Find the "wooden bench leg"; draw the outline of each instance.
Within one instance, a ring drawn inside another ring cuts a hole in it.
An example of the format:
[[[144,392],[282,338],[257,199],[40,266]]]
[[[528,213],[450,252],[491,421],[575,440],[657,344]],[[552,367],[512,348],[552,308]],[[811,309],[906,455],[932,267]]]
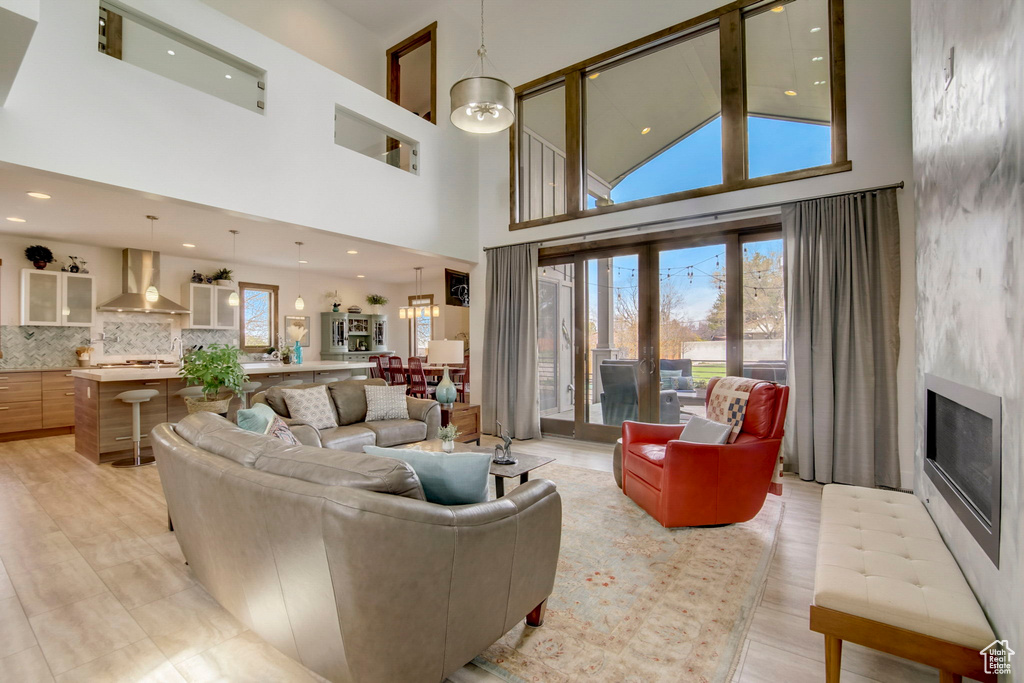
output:
[[[953,673],[946,671],[940,671],[940,683],[962,683],[962,676],[958,674]]]
[[[540,627],[543,623],[546,611],[546,599],[527,615],[526,620],[527,625],[534,627]]]
[[[841,664],[842,640],[834,636],[825,634],[825,653],[826,683],[840,683],[840,678]]]

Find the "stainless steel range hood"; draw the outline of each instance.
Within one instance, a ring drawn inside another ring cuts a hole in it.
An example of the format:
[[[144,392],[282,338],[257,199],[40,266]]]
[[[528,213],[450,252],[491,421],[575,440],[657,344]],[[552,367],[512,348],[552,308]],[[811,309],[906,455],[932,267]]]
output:
[[[97,311],[155,313],[166,314],[188,314],[189,310],[163,295],[163,291],[160,287],[159,275],[160,257],[159,252],[134,249],[123,249],[122,294],[99,306]],[[144,292],[152,285],[161,293],[155,302],[148,301]]]

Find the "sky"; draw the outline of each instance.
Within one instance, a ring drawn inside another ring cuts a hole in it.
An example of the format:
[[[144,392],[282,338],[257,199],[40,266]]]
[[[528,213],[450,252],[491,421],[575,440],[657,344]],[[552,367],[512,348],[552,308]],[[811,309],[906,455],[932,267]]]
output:
[[[617,203],[722,183],[721,160],[722,154],[721,121],[719,117],[648,162],[621,181],[612,192],[612,199]],[[829,126],[748,116],[749,177],[756,177],[831,163],[831,132]],[[685,304],[681,314],[686,320],[703,321],[719,292],[712,274],[720,263],[724,265],[724,245],[709,246],[663,251],[660,255],[661,278],[671,278],[683,292]],[[633,255],[613,258],[614,288],[623,289],[636,286],[637,257]],[[782,251],[781,239],[747,244],[747,252],[776,253]],[[597,289],[596,261],[588,263],[592,308]],[[593,197],[588,204],[593,207]]]

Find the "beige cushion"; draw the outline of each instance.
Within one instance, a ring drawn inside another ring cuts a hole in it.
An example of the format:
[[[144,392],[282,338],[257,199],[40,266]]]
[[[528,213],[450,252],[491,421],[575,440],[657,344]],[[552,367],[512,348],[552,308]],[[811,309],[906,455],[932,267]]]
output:
[[[376,441],[375,433],[362,424],[337,427],[320,433],[321,444],[323,448],[356,452],[362,452],[362,447],[366,445],[374,445]]]
[[[409,465],[399,460],[356,453],[333,452],[302,446],[284,448],[263,455],[255,462],[255,469],[308,482],[332,486],[342,486],[424,500],[424,493],[418,477]]]
[[[208,452],[231,460],[246,467],[252,468],[257,459],[267,452],[273,452],[286,446],[281,439],[263,434],[258,434],[241,429],[226,419],[211,412],[201,411],[187,416],[174,425],[175,432],[189,443]]]
[[[409,416],[405,385],[397,385],[395,386],[364,386],[367,407],[366,422],[384,420],[408,420]]]
[[[323,385],[317,385],[309,388],[299,389],[286,388],[281,391],[284,397],[290,417],[310,425],[320,430],[330,429],[338,426],[337,417],[328,389]]]
[[[278,386],[270,387],[264,394],[264,398],[267,404],[278,414],[286,418],[290,418],[291,416],[286,404],[283,391],[286,389],[300,389],[324,386],[313,383],[307,383],[282,387]]]
[[[924,505],[912,494],[832,484],[823,488],[814,596],[815,605],[881,622],[980,650],[996,639],[992,630],[953,557],[943,542]]]
[[[377,436],[373,445],[387,447],[427,440],[427,425],[424,421],[408,419],[409,420],[391,420],[369,421],[362,424],[373,432]]]

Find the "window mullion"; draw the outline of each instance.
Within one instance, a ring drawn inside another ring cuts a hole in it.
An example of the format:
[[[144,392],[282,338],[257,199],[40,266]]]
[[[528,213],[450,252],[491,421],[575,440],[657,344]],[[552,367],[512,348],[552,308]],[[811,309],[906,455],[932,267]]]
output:
[[[723,184],[729,185],[746,180],[748,176],[747,133],[747,99],[745,77],[744,25],[741,11],[737,10],[722,16],[719,23],[722,126],[722,146]]]
[[[586,206],[586,186],[583,175],[583,139],[582,126],[583,119],[582,82],[582,71],[573,71],[566,76],[565,85],[566,167],[565,173],[566,195],[566,214],[575,215]]]

